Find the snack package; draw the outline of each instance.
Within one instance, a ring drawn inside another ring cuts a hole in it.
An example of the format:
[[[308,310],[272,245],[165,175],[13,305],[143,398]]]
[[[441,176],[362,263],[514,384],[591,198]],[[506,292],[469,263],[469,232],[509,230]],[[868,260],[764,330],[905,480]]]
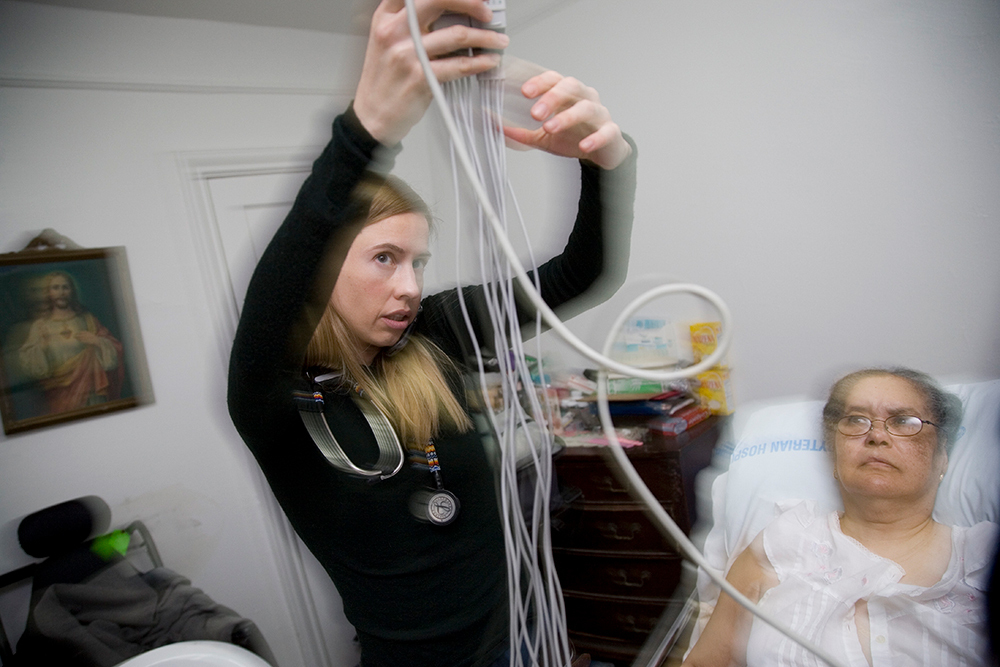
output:
[[[709,356],[716,350],[719,336],[721,335],[721,322],[702,322],[700,323],[694,323],[689,326],[693,357],[693,362],[698,363],[703,359]]]
[[[730,380],[730,371],[728,367],[717,366],[697,375],[693,379],[696,385],[695,392],[704,407],[708,409],[713,415],[730,415],[734,410],[734,404],[732,396]]]

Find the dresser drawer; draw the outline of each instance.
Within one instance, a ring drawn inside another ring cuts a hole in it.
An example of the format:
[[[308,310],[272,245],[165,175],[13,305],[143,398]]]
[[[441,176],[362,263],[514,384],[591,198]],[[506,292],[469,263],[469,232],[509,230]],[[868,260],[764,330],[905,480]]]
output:
[[[578,654],[586,653],[592,656],[592,660],[610,663],[618,667],[630,667],[634,662],[639,652],[641,646],[621,640],[578,633],[569,630],[569,638]]]
[[[592,457],[588,459],[571,459],[566,457],[556,462],[559,479],[563,484],[581,489],[585,502],[635,502],[639,499],[633,497],[631,486],[627,480],[620,480],[609,468],[602,457]],[[681,474],[675,457],[653,459],[649,458],[631,461],[639,474],[652,493],[660,500],[675,503],[684,501],[684,491]]]
[[[678,611],[683,607],[684,601],[668,602],[647,602],[636,600],[577,596],[564,592],[566,609],[567,625],[575,633],[620,640],[636,646],[641,646],[656,627],[661,615],[667,610]]]
[[[590,551],[641,552],[648,554],[672,553],[672,548],[647,516],[641,506],[630,504],[574,504],[561,517],[565,525],[552,534],[553,547],[580,549]],[[673,515],[673,508],[668,504],[664,504],[665,510]]]
[[[644,557],[627,553],[607,554],[595,554],[590,551],[560,550],[552,551],[564,593],[592,594],[650,600],[667,601],[673,593],[680,579],[682,563],[681,557],[672,554]]]

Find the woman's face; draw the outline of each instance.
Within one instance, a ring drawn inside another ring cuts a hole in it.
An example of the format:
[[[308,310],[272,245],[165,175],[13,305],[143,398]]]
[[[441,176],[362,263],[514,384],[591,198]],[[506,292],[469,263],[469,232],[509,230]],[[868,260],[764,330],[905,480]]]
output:
[[[891,375],[867,377],[859,380],[848,393],[843,416],[858,415],[873,420],[872,429],[863,436],[847,436],[837,432],[835,438],[835,468],[843,493],[853,496],[904,499],[928,499],[932,502],[947,464],[947,456],[939,446],[937,428],[926,423],[920,432],[910,437],[895,436],[888,433],[882,420],[895,415],[912,415],[924,420],[931,420],[926,399],[922,393],[908,381]]]
[[[430,256],[428,251],[429,229],[427,220],[418,213],[405,213],[366,225],[355,238],[344,261],[331,296],[331,304],[362,345],[362,362],[369,365],[381,348],[393,345],[416,316],[422,293],[424,268]]]

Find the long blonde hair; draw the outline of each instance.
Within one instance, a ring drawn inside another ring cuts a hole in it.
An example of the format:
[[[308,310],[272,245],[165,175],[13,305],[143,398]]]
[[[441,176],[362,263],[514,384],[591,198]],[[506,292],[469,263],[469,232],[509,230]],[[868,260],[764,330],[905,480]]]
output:
[[[412,335],[408,343],[392,356],[379,351],[370,367],[361,363],[360,344],[329,301],[305,351],[304,368],[321,367],[342,372],[348,378],[358,383],[368,398],[386,414],[403,444],[421,448],[444,428],[466,431],[472,427],[471,420],[455,396],[445,376],[445,372],[457,375],[457,369],[448,357],[430,340],[418,334]],[[426,204],[408,185],[393,176],[385,176],[378,179],[370,178],[360,184],[355,194],[360,199],[362,211],[367,207],[365,224],[372,224],[393,216],[408,213],[419,213],[431,224],[432,217]]]

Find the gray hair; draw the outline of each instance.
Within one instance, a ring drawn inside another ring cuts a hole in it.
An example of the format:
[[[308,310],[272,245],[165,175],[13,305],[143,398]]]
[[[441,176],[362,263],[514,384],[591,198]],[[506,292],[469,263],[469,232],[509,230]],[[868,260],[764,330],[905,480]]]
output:
[[[891,376],[906,380],[924,396],[930,415],[930,420],[937,425],[938,447],[949,451],[954,443],[963,417],[963,409],[961,401],[958,397],[944,390],[937,381],[925,373],[904,367],[889,367],[887,368],[867,368],[846,375],[833,385],[823,411],[823,428],[828,447],[832,446],[837,430],[837,424],[844,414],[847,395],[857,382],[868,377]]]

